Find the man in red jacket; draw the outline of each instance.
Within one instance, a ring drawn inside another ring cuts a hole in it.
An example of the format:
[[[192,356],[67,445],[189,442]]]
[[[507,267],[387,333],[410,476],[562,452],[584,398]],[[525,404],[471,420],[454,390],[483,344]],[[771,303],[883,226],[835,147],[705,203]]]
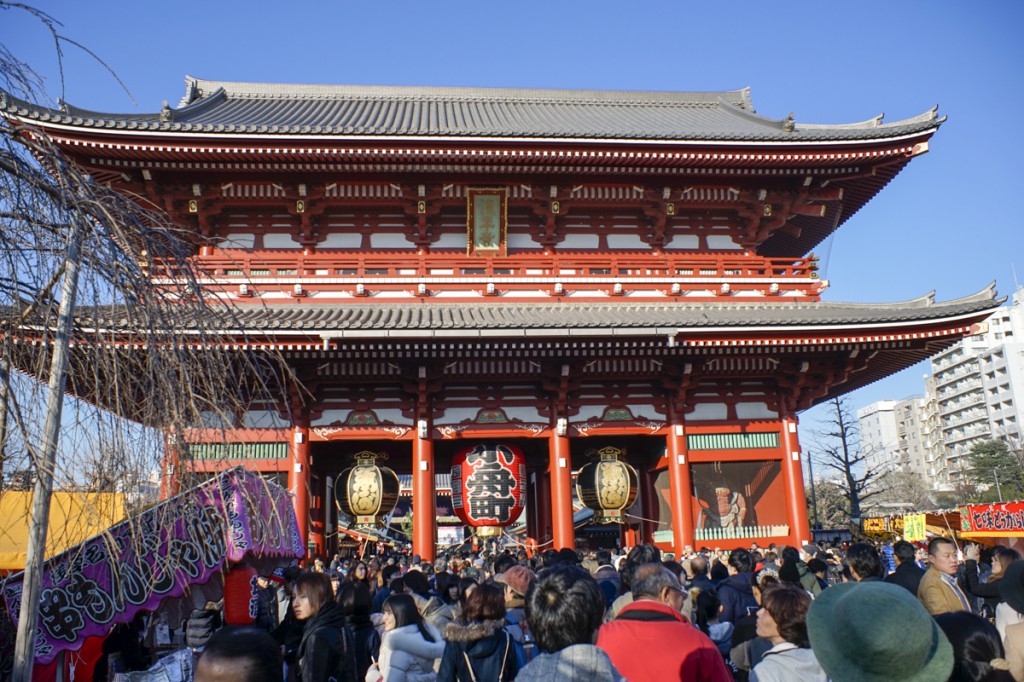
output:
[[[660,563],[651,563],[638,567],[632,581],[633,602],[622,609],[614,621],[600,627],[597,645],[608,654],[616,668],[631,682],[663,682],[669,680],[684,682],[732,682],[733,678],[716,647],[708,637],[689,622],[680,612],[684,602],[683,589],[676,577]]]

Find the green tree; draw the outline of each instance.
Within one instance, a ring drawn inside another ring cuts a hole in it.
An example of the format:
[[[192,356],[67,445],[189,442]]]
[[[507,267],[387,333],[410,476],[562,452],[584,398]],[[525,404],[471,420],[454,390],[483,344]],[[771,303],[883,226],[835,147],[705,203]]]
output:
[[[1020,446],[1015,446],[1006,440],[995,439],[974,444],[967,459],[969,468],[965,470],[966,478],[980,491],[976,496],[978,501],[992,501],[1024,498],[1024,452]]]

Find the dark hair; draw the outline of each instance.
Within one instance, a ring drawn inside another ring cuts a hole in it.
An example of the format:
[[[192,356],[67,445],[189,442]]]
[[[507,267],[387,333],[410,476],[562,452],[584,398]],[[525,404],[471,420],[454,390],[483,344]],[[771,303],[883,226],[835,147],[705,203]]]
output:
[[[604,613],[604,599],[599,587],[591,575],[577,565],[565,563],[543,570],[527,592],[525,606],[528,624],[541,650],[552,654],[574,644],[591,644],[595,633],[602,624]]]
[[[1005,651],[998,632],[994,626],[985,619],[970,612],[962,611],[942,614],[935,617],[935,621],[944,632],[952,645],[954,657],[954,668],[948,682],[1010,682],[1014,679],[1008,669],[1001,670],[993,667],[992,662],[997,659],[1002,659],[1005,664]]]
[[[847,562],[851,568],[861,580],[871,577],[883,577],[883,568],[878,551],[870,543],[859,542],[851,545],[848,549],[846,555]]]
[[[665,561],[661,564],[666,568],[678,579],[681,574],[685,576],[684,580],[688,577],[683,566],[679,562],[673,561]]]
[[[827,574],[828,569],[828,565],[825,561],[815,558],[807,562],[809,572],[813,574],[823,573],[823,572]]]
[[[405,581],[403,577],[399,576],[391,580],[388,586],[392,593],[400,593],[404,592],[405,588]]]
[[[396,574],[400,574],[400,569],[397,565],[388,563],[380,571],[384,585],[389,586],[391,581],[395,576]]]
[[[933,556],[936,554],[939,545],[949,544],[955,546],[955,544],[952,539],[942,536],[938,536],[931,539],[928,544],[928,554]]]
[[[916,548],[909,541],[901,540],[892,545],[894,555],[900,564],[909,563],[913,563],[916,556]]]
[[[579,563],[580,559],[578,553],[573,548],[565,547],[558,550],[558,561],[564,563]]]
[[[237,674],[237,679],[244,679],[250,682],[282,682],[282,659],[279,645],[269,633],[256,627],[226,627],[213,634],[207,643],[199,661],[199,665],[229,668]]]
[[[445,571],[436,574],[435,585],[436,591],[440,599],[446,604],[453,604],[457,599],[453,600],[450,596],[450,587],[455,586],[457,589],[459,578],[451,573]]]
[[[495,620],[503,620],[507,614],[504,602],[504,591],[493,584],[485,583],[475,588],[466,600],[463,612],[463,620],[467,622]]]
[[[652,545],[639,545],[632,548],[620,565],[621,584],[620,593],[630,592],[632,580],[635,569],[643,564],[661,562],[661,553],[660,549]]]
[[[717,561],[712,564],[710,572],[710,577],[712,581],[720,581],[728,578],[728,570],[725,564]]]
[[[304,572],[297,577],[294,584],[293,593],[302,595],[308,599],[315,615],[327,603],[333,599],[333,588],[329,577],[325,573],[313,572]]]
[[[459,596],[459,601],[464,607],[467,597],[467,591],[474,589],[479,586],[478,580],[468,577],[463,577],[458,580]]]
[[[1004,571],[1009,564],[1021,559],[1020,553],[1016,550],[1012,548],[1000,545],[998,545],[993,548],[992,553],[993,557],[999,558]]]
[[[702,589],[697,592],[694,601],[694,609],[695,625],[705,634],[710,636],[709,625],[710,621],[714,620],[721,608],[721,603],[716,591],[713,589]]]
[[[510,554],[506,553],[502,553],[494,560],[493,567],[495,574],[504,573],[504,571],[513,566],[517,563],[514,557]]]
[[[728,565],[733,567],[739,573],[744,573],[752,571],[754,565],[749,551],[741,548],[731,552],[728,561]]]
[[[781,553],[782,561],[785,563],[791,563],[795,564],[800,561],[800,556],[799,552],[795,547],[789,546],[784,546]]]
[[[809,593],[801,587],[788,583],[780,583],[765,590],[762,597],[762,607],[769,613],[776,624],[780,635],[784,640],[795,645],[800,648],[810,648],[806,620],[808,610],[813,602]]]
[[[420,571],[409,570],[403,577],[405,587],[421,597],[428,598],[430,594],[430,585],[427,576]]]
[[[384,612],[390,611],[395,616],[395,628],[415,624],[425,640],[435,642],[434,638],[426,627],[422,617],[417,608],[412,596],[406,593],[392,594],[384,601],[383,608]]]
[[[597,550],[595,553],[595,559],[599,565],[611,565],[612,560],[612,556],[610,551],[606,550]]]
[[[369,617],[372,604],[372,600],[369,589],[363,582],[351,582],[344,585],[337,597],[337,601],[341,607],[342,612],[348,617]]]

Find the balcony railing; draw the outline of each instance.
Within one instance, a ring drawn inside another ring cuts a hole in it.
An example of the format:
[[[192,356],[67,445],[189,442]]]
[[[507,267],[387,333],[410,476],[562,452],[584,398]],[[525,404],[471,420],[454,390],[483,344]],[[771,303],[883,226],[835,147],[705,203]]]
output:
[[[323,252],[219,250],[196,257],[196,264],[208,283],[223,285],[226,292],[243,286],[248,297],[270,291],[315,293],[330,292],[345,295],[365,295],[371,292],[402,290],[436,293],[443,291],[474,291],[485,295],[530,290],[600,289],[612,295],[656,291],[663,295],[684,295],[698,291],[715,295],[794,295],[814,297],[828,285],[818,279],[814,258],[787,259],[705,254],[580,253],[530,254],[478,257],[463,254],[396,251]],[[175,272],[156,266],[150,274],[159,283],[175,279]]]

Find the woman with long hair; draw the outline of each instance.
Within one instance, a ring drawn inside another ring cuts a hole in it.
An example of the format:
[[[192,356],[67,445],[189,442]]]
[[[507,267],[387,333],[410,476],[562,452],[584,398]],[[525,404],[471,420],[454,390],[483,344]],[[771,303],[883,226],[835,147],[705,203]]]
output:
[[[352,632],[354,641],[355,672],[357,679],[363,679],[371,663],[379,657],[381,638],[373,624],[370,617],[371,597],[368,588],[363,583],[346,583],[336,598]]]
[[[970,612],[963,611],[942,614],[935,617],[935,621],[946,635],[953,647],[954,661],[953,671],[947,682],[1015,682],[1010,670],[1010,664],[1005,657],[1003,644],[995,627],[985,619]]]
[[[518,671],[515,647],[511,637],[504,629],[506,611],[503,590],[492,584],[483,584],[474,589],[467,599],[465,609],[462,614],[463,623],[452,623],[445,629],[446,644],[437,678],[438,682],[509,682],[514,679]]]
[[[766,590],[763,595],[761,608],[757,612],[757,635],[769,639],[773,645],[752,668],[750,682],[826,682],[826,676],[810,648],[807,630],[806,617],[812,601],[810,594],[802,587],[788,583],[781,583]]]
[[[326,574],[317,572],[305,572],[296,579],[293,590],[292,607],[296,619],[304,623],[302,636],[296,654],[298,669],[297,680],[301,682],[326,682],[331,679],[350,682],[355,680],[355,665],[351,632],[347,626],[341,609],[334,600],[330,579]]]
[[[991,555],[991,571],[984,581],[980,580],[978,565],[981,554],[979,545],[971,544],[965,550],[965,558],[964,575],[968,590],[972,595],[983,599],[984,614],[991,619],[995,617],[996,610],[1001,600],[999,589],[999,584],[1006,570],[1012,563],[1021,559],[1020,554],[1014,549],[999,545],[993,547]]]
[[[388,597],[383,606],[383,614],[385,633],[380,649],[380,657],[377,663],[371,665],[365,676],[365,682],[431,682],[435,681],[434,662],[443,655],[445,644],[438,631],[423,620],[411,595],[400,593]]]
[[[370,589],[371,584],[369,580],[369,571],[367,563],[359,559],[352,568],[348,576],[348,582],[363,584],[369,589]]]

